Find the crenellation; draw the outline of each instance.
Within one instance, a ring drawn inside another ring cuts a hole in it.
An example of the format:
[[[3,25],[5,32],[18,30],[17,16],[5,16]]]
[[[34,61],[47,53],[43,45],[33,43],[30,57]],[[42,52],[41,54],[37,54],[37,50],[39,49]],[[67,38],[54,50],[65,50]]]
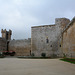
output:
[[[9,28],[9,34],[12,35],[12,32]]]
[[[11,40],[12,31],[11,30],[7,31],[6,29],[2,30],[4,29],[1,30],[2,35],[2,39],[3,38],[7,40]]]

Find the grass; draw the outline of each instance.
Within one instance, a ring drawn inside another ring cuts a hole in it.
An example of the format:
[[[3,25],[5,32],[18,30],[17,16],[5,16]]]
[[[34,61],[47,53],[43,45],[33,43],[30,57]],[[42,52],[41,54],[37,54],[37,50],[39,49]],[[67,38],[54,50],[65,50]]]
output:
[[[60,60],[71,63],[75,64],[75,59],[67,58],[62,58],[64,59],[60,59]]]

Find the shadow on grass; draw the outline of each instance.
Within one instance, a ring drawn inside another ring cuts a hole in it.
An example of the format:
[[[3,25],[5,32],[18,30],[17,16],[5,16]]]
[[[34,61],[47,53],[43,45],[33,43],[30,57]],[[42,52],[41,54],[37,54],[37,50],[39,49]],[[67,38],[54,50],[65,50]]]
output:
[[[60,59],[60,60],[71,63],[75,64],[75,59],[67,58],[62,58],[64,59]]]

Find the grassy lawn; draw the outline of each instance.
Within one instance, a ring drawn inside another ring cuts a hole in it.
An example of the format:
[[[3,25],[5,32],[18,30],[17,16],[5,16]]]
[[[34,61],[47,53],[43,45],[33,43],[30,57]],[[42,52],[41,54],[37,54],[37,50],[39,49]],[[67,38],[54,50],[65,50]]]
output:
[[[64,59],[60,59],[60,60],[71,63],[75,64],[75,59],[67,58],[62,58]]]

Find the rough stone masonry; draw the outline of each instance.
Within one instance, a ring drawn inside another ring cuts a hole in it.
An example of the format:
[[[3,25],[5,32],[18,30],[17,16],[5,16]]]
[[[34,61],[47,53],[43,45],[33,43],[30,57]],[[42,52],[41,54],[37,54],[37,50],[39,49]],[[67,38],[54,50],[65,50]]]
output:
[[[32,27],[32,34],[31,39],[32,37],[31,44],[31,49],[33,54],[34,52],[34,55],[38,57],[43,55],[41,54],[43,53],[48,57],[62,57],[62,51],[63,53],[62,48],[62,42],[61,44],[62,36],[61,35],[64,28],[70,21],[69,19],[65,18],[56,18],[55,20],[55,24],[53,25],[48,25],[38,26]]]
[[[75,58],[75,33],[74,35],[75,31],[75,17],[70,21],[69,19],[65,18],[56,18],[55,20],[55,24],[51,25],[43,25],[31,27],[31,39],[24,40],[26,39],[18,40],[11,40],[11,36],[12,32],[11,30],[7,31],[2,29],[2,37],[0,39],[0,51],[5,50],[14,50],[16,52],[16,56],[30,56],[32,55],[36,57],[41,57],[43,53],[44,54],[45,54],[46,57],[55,57],[53,58],[59,57],[63,57],[65,55],[67,57],[71,58]]]

